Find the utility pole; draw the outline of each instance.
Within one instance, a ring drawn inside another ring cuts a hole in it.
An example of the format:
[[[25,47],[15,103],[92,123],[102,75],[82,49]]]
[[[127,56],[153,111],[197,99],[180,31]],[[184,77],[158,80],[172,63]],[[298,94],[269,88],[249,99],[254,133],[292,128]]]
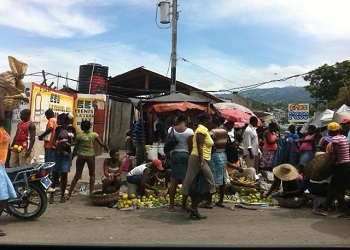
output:
[[[176,73],[177,49],[177,21],[178,17],[177,8],[177,0],[173,0],[172,11],[172,37],[171,56],[171,77],[170,94],[175,94],[176,92]]]

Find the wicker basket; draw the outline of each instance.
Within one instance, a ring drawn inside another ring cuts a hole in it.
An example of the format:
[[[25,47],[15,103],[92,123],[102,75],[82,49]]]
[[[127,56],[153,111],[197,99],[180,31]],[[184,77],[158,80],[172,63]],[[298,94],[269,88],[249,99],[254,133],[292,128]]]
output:
[[[303,197],[299,197],[285,198],[277,197],[275,198],[278,202],[279,206],[289,208],[299,208],[306,204],[307,200],[307,199]]]
[[[105,193],[101,191],[95,191],[89,195],[90,201],[95,205],[101,206],[106,205],[107,205],[112,202],[116,202],[118,200],[119,196],[119,192],[109,192]]]
[[[326,154],[321,154],[316,156],[308,162],[306,166],[305,167],[305,176],[309,179],[316,181],[320,181],[326,179],[333,174],[334,170],[333,166],[334,162],[330,159],[333,159],[329,153],[324,153]]]
[[[28,102],[29,102],[28,96],[27,98],[24,93],[20,93],[22,94],[12,95],[13,96],[5,95],[4,98],[4,107],[5,111],[11,111],[14,109],[18,108],[21,101]]]
[[[6,98],[5,96],[4,101],[4,107],[5,111],[11,111],[19,107],[20,101],[19,99]]]

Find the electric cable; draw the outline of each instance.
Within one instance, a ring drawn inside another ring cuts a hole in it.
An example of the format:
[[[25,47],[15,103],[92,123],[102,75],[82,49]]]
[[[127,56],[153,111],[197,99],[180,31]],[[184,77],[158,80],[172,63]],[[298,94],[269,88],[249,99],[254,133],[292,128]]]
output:
[[[114,47],[122,46],[131,44],[136,43],[142,42],[153,39],[153,38],[164,37],[168,35],[163,34],[165,35],[157,35],[150,37],[140,39],[127,42],[123,42],[97,47],[81,49],[67,51],[55,52],[41,53],[41,54],[22,56],[25,58],[36,57],[50,55],[60,54],[75,53],[79,53],[81,52],[95,50],[107,48]]]
[[[315,70],[312,70],[306,73],[294,75],[287,77],[284,78],[267,81],[262,82],[245,86],[227,89],[221,90],[190,90],[190,92],[196,93],[201,93],[206,92],[210,93],[227,92],[237,91],[240,92],[256,88],[269,83],[279,82],[283,82],[288,80],[294,78],[300,77],[308,74],[314,71]],[[108,88],[116,89],[117,90],[121,92],[140,93],[152,94],[167,93],[169,92],[169,90],[157,89],[147,89],[140,90],[127,88],[116,86],[108,86]],[[77,82],[79,82],[80,81],[71,78],[65,77],[59,75],[48,73],[45,74],[47,75],[51,75],[60,78]],[[328,66],[334,68],[335,64]],[[42,72],[36,72],[36,74],[40,73]],[[30,75],[34,74],[35,73],[31,73]]]
[[[180,59],[181,58],[184,61],[190,64],[203,70],[204,71],[208,72],[209,73],[222,79],[237,85],[241,86],[243,86],[230,80],[221,76],[210,71],[206,69],[191,62],[190,62],[186,59],[178,55]]]

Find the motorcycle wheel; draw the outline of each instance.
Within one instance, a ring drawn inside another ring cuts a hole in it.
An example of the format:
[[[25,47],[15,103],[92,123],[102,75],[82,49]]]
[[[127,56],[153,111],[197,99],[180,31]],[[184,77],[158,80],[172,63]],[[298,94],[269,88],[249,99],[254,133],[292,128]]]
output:
[[[45,212],[48,203],[47,199],[47,195],[45,191],[34,183],[30,182],[28,184],[28,188],[23,184],[14,185],[15,190],[17,194],[17,197],[22,197],[23,193],[24,194],[23,198],[20,204],[8,204],[7,208],[7,212],[17,218],[28,220],[33,220],[41,216]],[[27,191],[26,195],[24,193]]]

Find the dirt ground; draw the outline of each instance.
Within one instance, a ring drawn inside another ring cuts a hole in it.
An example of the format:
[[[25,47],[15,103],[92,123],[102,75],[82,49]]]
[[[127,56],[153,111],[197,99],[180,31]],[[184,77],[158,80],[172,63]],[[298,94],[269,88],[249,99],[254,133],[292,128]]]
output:
[[[49,204],[45,213],[35,221],[24,221],[3,214],[0,219],[0,228],[6,232],[8,236],[0,237],[0,245],[5,246],[22,245],[32,245],[89,246],[99,247],[104,246],[178,246],[198,246],[227,247],[238,246],[267,247],[290,246],[302,246],[343,247],[350,246],[350,220],[336,219],[334,214],[328,217],[322,217],[311,214],[311,206],[300,209],[291,209],[271,207],[267,208],[259,207],[255,210],[250,210],[235,208],[233,204],[226,203],[226,208],[200,209],[201,214],[208,215],[208,219],[198,221],[189,218],[189,215],[178,208],[172,213],[168,212],[166,208],[157,208],[141,209],[133,211],[120,211],[114,208],[95,206],[91,204],[88,196],[79,194],[80,184],[85,184],[89,181],[87,167],[85,167],[82,180],[78,184],[76,190],[71,199],[65,203],[59,203],[58,195],[54,204]],[[101,187],[102,162],[109,155],[105,153],[96,159],[96,181],[95,190]],[[74,175],[75,169],[75,163],[69,175],[69,184]],[[122,191],[127,189],[124,185]]]

